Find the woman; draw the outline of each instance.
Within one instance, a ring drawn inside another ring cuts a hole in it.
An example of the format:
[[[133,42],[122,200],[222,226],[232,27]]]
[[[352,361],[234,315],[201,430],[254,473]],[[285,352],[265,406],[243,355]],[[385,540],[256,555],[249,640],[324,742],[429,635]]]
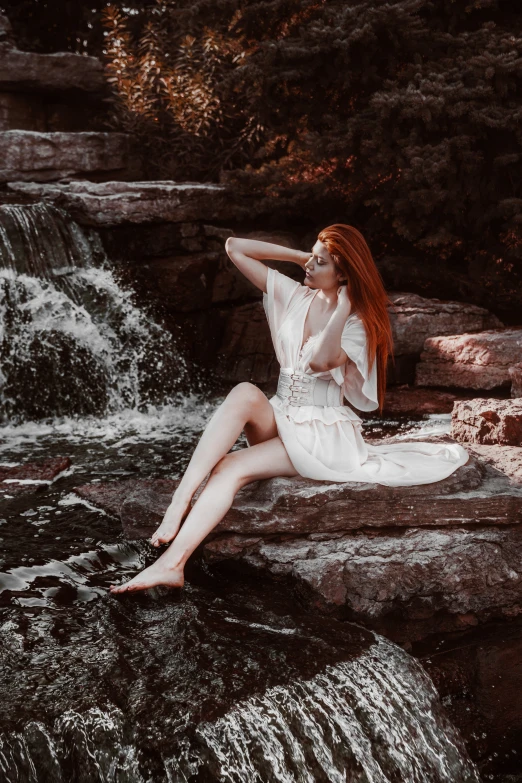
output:
[[[270,399],[254,385],[246,381],[235,386],[209,421],[162,522],[150,541],[155,547],[175,539],[154,564],[123,585],[110,587],[113,593],[145,589],[160,584],[181,587],[184,582],[183,570],[188,557],[225,515],[239,489],[250,482],[277,476],[302,476],[318,480],[372,482],[394,487],[430,483],[446,478],[470,458],[460,444],[404,442],[372,446],[364,442],[361,432],[362,421],[351,408],[343,405],[343,396],[358,410],[383,410],[387,361],[393,345],[387,308],[388,298],[366,241],[356,228],[338,223],[320,232],[311,254],[256,240],[229,238],[225,248],[234,265],[263,292],[263,302],[280,370],[277,394]],[[290,261],[303,266],[307,273],[302,285],[261,262],[266,259]],[[229,452],[243,430],[246,436],[249,448]],[[208,481],[194,505],[189,509],[193,495],[209,473]]]

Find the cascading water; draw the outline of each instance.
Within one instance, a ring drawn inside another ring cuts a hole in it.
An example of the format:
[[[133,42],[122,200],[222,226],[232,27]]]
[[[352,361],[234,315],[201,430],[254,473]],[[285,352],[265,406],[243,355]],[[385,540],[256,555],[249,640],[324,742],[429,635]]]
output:
[[[154,780],[166,780],[170,783],[208,782],[258,783],[420,783],[481,783],[476,770],[467,756],[461,740],[443,712],[435,688],[419,664],[392,643],[380,638],[370,649],[352,662],[326,666],[322,672],[309,679],[278,686],[237,705],[217,721],[200,723],[191,740],[172,731]],[[0,738],[0,770],[6,783],[17,783],[21,769],[25,780],[35,783],[66,780],[141,783],[151,779],[140,765],[140,754],[119,711],[104,712],[95,708],[82,715],[71,710],[58,719],[51,730],[40,723],[30,723],[23,732]],[[168,753],[172,746],[180,748],[176,754]]]
[[[186,374],[186,364],[179,354],[172,336],[152,321],[132,302],[132,293],[122,287],[104,254],[97,233],[84,231],[62,210],[44,203],[27,206],[0,206],[0,419],[21,420],[63,415],[108,414],[127,408],[142,408],[146,405],[166,403],[179,388]]]

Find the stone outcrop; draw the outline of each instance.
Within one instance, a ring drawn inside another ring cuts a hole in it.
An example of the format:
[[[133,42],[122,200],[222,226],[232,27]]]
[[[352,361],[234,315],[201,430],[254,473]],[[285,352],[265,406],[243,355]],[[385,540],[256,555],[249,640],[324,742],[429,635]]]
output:
[[[388,309],[392,328],[394,343],[394,362],[390,362],[388,368],[388,384],[414,383],[415,369],[425,341],[428,337],[496,328],[503,326],[497,317],[485,309],[474,305],[460,302],[431,299],[410,293],[393,292],[388,295],[391,303]]]
[[[0,466],[0,497],[7,499],[24,494],[31,493],[49,485],[56,477],[70,466],[72,461],[67,457],[55,457],[43,461],[27,463],[13,466]]]
[[[394,339],[394,351],[396,355],[420,354],[426,339],[433,336],[452,335],[503,327],[497,317],[484,308],[475,305],[459,302],[425,298],[415,294],[394,292],[388,296],[393,305],[389,310]]]
[[[466,400],[455,402],[452,413],[452,435],[457,441],[487,444],[502,444],[514,446],[522,446],[522,400],[504,400],[477,398],[472,400]]]
[[[390,488],[375,484],[318,482],[302,478],[279,478],[250,484],[239,491],[229,512],[204,543],[203,554],[210,563],[258,570],[289,583],[314,607],[368,624],[376,630],[397,633],[418,634],[461,627],[470,615],[478,622],[496,616],[513,616],[522,611],[522,450],[516,448],[469,445],[470,460],[447,479],[428,485]],[[177,481],[131,481],[88,485],[74,488],[80,496],[120,517],[127,537],[148,537],[162,520]],[[433,436],[425,440],[451,441],[447,436]]]
[[[30,183],[9,182],[10,190],[37,199],[49,201],[68,210],[79,224],[103,227],[139,223],[181,222],[218,219],[230,217],[230,207],[227,203],[227,189],[223,185],[182,182],[164,181],[122,182],[116,181],[98,182],[76,181],[46,185]],[[114,137],[120,134],[105,134]]]
[[[416,368],[415,384],[422,386],[460,387],[464,388],[488,390],[500,387],[509,388],[511,384],[510,368],[519,362],[522,354],[522,328],[504,328],[475,333],[428,338],[425,342],[420,361]]]
[[[81,175],[90,177],[107,179],[116,172],[124,173],[128,162],[128,152],[129,138],[126,134],[97,132],[73,133],[41,133],[19,130],[0,132],[0,183],[15,179],[33,182],[49,181]],[[28,194],[34,185],[28,184]]]

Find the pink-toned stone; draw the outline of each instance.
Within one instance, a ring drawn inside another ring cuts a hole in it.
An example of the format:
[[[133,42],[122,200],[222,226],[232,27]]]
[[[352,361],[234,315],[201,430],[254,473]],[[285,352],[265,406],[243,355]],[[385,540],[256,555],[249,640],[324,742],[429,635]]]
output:
[[[394,353],[398,355],[407,354],[418,354],[422,351],[425,340],[431,336],[452,335],[502,327],[500,320],[486,309],[472,304],[436,299],[428,299],[412,293],[395,292],[388,294],[392,305],[388,307],[394,339]]]
[[[457,441],[488,444],[503,444],[513,446],[522,446],[522,400],[505,400],[477,398],[478,399],[457,401],[453,407],[452,416],[452,435]]]
[[[510,327],[474,333],[428,338],[425,342],[420,361],[416,368],[415,386],[442,386],[489,390],[498,387],[507,387],[511,386],[510,368],[519,362],[522,351],[522,328]]]
[[[511,380],[511,398],[522,398],[522,363],[518,363],[509,368],[509,373]]]

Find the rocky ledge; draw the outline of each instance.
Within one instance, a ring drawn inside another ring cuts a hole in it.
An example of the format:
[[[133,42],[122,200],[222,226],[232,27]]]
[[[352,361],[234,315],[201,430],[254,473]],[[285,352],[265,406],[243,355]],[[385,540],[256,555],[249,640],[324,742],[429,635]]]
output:
[[[278,478],[246,485],[237,495],[231,509],[202,547],[204,558],[211,564],[257,571],[290,585],[313,608],[362,623],[398,641],[419,639],[432,632],[453,630],[497,617],[509,617],[522,613],[522,449],[504,446],[469,445],[470,460],[445,481],[427,485],[394,488],[362,483],[331,484],[300,478]],[[160,522],[177,481],[131,481],[85,485],[75,489],[80,496],[120,518],[126,535],[131,538],[148,536]],[[433,436],[425,440],[452,442],[449,436]]]
[[[227,218],[231,217],[231,206],[226,197],[227,191],[224,185],[186,182],[181,183],[165,181],[124,182],[114,181],[102,182],[73,181],[66,183],[46,184],[19,182],[9,182],[8,186],[10,190],[35,199],[48,201],[64,208],[81,224],[102,227],[144,223],[170,223]]]

